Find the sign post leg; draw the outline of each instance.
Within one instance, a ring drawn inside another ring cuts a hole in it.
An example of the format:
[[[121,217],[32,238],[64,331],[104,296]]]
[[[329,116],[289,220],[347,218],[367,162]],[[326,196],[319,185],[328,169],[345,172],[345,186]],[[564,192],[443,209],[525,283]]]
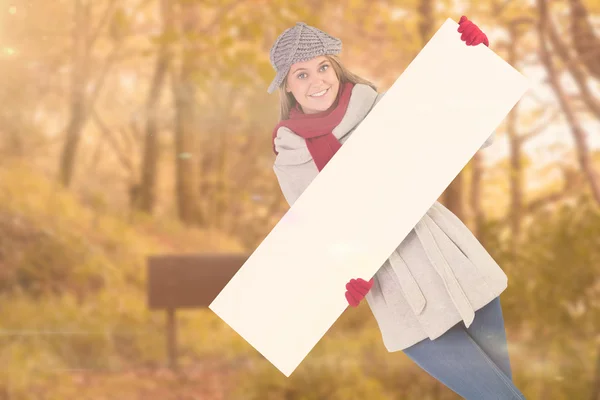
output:
[[[167,323],[166,327],[167,331],[167,346],[169,362],[169,365],[172,370],[177,370],[177,331],[175,316],[175,308],[169,308],[166,310],[167,314]]]

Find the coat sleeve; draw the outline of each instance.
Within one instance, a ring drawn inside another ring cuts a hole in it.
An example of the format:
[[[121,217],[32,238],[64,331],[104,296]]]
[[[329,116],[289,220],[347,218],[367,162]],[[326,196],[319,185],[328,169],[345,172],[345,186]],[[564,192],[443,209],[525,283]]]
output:
[[[298,185],[294,184],[292,176],[287,172],[283,169],[276,165],[274,165],[273,168],[282,192],[284,196],[290,207],[291,207],[296,200],[300,197],[301,193],[298,189]]]
[[[480,148],[480,150],[484,149],[490,146],[494,142],[496,134],[494,130],[492,133]]]

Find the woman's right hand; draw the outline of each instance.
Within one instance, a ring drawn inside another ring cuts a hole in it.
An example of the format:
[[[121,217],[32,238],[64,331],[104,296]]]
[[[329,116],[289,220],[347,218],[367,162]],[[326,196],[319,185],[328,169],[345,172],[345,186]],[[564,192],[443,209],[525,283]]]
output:
[[[362,299],[364,298],[369,291],[373,285],[373,278],[368,282],[360,278],[356,279],[351,279],[346,285],[347,290],[345,294],[347,300],[350,306],[357,307]]]

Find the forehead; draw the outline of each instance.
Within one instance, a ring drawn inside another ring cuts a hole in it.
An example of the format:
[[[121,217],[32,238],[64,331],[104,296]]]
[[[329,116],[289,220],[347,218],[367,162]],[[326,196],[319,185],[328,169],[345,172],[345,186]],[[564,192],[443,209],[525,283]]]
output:
[[[321,63],[328,60],[327,57],[323,56],[319,56],[310,60],[296,63],[291,66],[290,70],[293,71],[302,68],[306,69],[310,69],[316,67]]]

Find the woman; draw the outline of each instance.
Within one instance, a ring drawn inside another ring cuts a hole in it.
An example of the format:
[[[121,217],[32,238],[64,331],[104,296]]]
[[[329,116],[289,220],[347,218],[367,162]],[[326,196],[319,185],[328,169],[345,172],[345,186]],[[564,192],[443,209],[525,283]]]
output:
[[[377,321],[386,348],[391,352],[402,351],[426,371],[458,394],[468,399],[524,399],[523,395],[513,384],[499,295],[507,288],[507,276],[463,223],[440,203],[436,202],[369,282],[353,278],[347,285],[346,299],[354,308],[365,297]],[[271,93],[279,87],[281,102],[281,119],[273,132],[273,144],[276,155],[274,169],[285,198],[291,206],[381,98],[374,85],[348,71],[336,57],[341,51],[341,41],[320,30],[301,22],[281,33],[270,51],[270,60],[277,73],[267,92]],[[486,35],[465,16],[459,22],[460,37],[468,45],[488,44]],[[492,143],[492,135],[483,147]]]

